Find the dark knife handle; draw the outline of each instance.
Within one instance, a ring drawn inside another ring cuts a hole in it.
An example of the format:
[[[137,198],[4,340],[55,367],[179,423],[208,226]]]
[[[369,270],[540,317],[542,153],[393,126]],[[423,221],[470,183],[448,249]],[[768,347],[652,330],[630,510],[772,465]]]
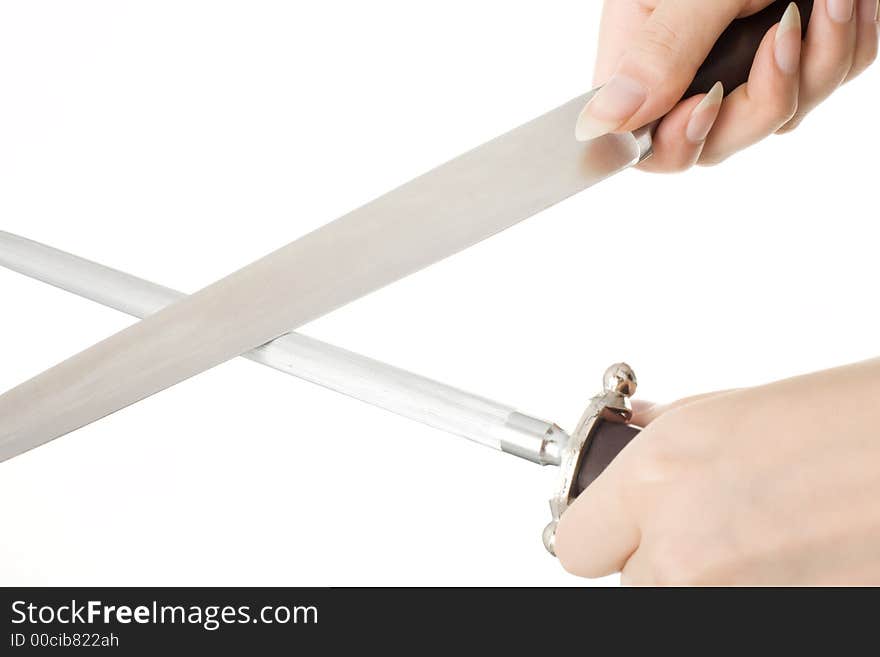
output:
[[[685,98],[695,95],[708,92],[715,83],[719,81],[724,85],[725,92],[729,93],[747,81],[754,58],[767,31],[781,19],[791,0],[778,0],[756,14],[734,21],[718,40],[686,93]],[[795,3],[800,11],[805,35],[813,7],[813,0],[797,0]]]
[[[640,429],[630,425],[606,421],[600,421],[599,425],[594,429],[586,452],[583,456],[577,478],[577,484],[574,491],[576,495],[580,495],[605,469],[625,446],[640,433]]]

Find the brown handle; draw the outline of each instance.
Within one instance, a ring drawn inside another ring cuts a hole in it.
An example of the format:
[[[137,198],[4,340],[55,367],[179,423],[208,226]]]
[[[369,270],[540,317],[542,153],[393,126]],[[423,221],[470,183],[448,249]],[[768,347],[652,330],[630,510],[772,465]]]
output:
[[[630,425],[605,421],[600,421],[599,425],[594,429],[587,452],[583,455],[574,493],[579,496],[605,469],[628,443],[639,434],[640,429]]]
[[[726,92],[730,92],[747,81],[754,58],[765,35],[770,28],[781,20],[790,0],[778,0],[754,15],[734,21],[718,40],[704,63],[699,70],[693,82],[684,97],[708,92],[715,83],[721,81]],[[813,7],[813,0],[797,0],[795,3],[800,10],[805,35]]]

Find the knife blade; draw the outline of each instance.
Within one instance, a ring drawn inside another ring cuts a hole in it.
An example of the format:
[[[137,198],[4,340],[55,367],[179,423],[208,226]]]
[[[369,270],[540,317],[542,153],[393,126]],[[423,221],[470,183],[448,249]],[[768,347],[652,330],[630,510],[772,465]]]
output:
[[[583,96],[416,179],[337,220],[326,225],[182,301],[164,309],[0,396],[0,459],[6,459],[80,427],[274,339],[334,309],[476,243],[633,164],[645,154],[644,145],[634,134],[612,135],[584,145],[575,141],[572,132],[577,115],[588,98]]]
[[[80,353],[0,396],[0,460],[5,460],[90,423],[289,332],[337,308],[483,240],[641,161],[650,154],[650,127],[633,133],[611,134],[585,144],[573,139],[575,119],[591,94],[586,94],[417,178]],[[703,67],[714,80],[731,70],[747,72],[752,57],[733,60],[710,58]],[[735,22],[727,32],[754,33],[758,16],[771,21],[788,3],[778,2],[753,17]]]

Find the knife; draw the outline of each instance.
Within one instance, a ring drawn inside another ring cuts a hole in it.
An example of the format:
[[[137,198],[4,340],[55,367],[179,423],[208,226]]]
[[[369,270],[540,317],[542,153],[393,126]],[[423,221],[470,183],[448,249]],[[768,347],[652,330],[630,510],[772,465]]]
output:
[[[427,173],[299,239],[235,273],[129,327],[0,396],[0,460],[6,460],[92,422],[276,338],[339,307],[481,241],[651,156],[651,128],[603,137],[585,144],[574,140],[575,119],[593,91],[570,102]],[[753,56],[766,30],[780,20],[788,2],[775,2],[758,14],[732,23],[703,65],[687,95],[706,91],[719,79],[731,90],[746,80]],[[806,25],[813,2],[798,1]]]

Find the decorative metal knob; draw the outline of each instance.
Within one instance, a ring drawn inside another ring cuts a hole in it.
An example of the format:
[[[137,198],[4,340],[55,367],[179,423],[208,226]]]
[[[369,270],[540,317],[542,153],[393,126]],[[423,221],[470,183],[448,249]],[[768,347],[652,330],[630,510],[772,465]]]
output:
[[[607,392],[615,392],[629,398],[635,394],[637,387],[637,378],[632,368],[625,363],[618,363],[609,367],[606,371],[603,378],[604,390]]]

